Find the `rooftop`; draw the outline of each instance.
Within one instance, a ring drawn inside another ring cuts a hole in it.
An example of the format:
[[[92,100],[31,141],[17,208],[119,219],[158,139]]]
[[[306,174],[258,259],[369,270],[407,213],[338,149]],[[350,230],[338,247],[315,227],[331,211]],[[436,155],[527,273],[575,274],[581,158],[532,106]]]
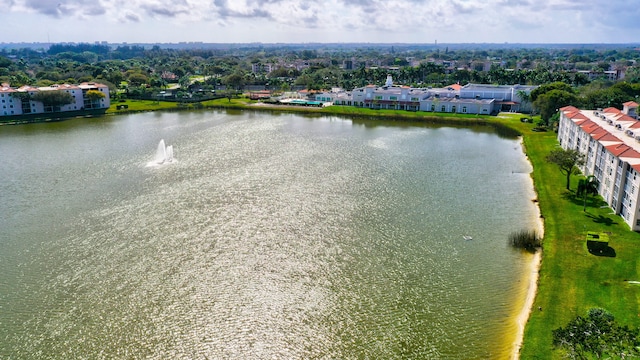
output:
[[[635,170],[640,172],[640,122],[615,108],[609,108],[602,110],[581,110],[571,106],[560,109],[566,117],[570,119],[579,126],[595,140],[600,142],[608,151],[631,165]]]

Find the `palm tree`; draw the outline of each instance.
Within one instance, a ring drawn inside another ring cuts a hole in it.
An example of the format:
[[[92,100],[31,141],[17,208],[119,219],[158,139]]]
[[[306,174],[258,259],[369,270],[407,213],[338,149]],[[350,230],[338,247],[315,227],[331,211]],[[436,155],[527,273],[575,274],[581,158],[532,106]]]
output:
[[[527,104],[531,104],[531,97],[529,93],[528,93],[524,90],[518,90],[517,89],[516,94],[520,99],[523,105]],[[531,109],[531,113],[533,114],[533,109]],[[524,106],[522,107],[526,108],[526,106]]]
[[[594,196],[598,194],[598,190],[599,184],[595,176],[591,175],[584,179],[580,179],[578,184],[578,188],[576,194],[583,197],[583,211],[586,211],[586,202],[588,194]]]

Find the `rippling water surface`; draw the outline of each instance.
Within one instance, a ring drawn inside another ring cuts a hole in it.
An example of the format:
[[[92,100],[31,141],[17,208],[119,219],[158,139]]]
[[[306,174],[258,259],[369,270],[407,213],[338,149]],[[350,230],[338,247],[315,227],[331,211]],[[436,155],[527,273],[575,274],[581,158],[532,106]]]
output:
[[[487,129],[402,127],[334,118],[255,113],[199,112],[144,114],[0,128],[0,309],[0,358],[175,359],[461,359],[508,358],[515,339],[515,316],[522,305],[528,257],[507,247],[508,233],[535,227],[535,210],[528,165],[517,140],[500,138]],[[175,160],[171,164],[151,165],[160,138],[173,147]]]

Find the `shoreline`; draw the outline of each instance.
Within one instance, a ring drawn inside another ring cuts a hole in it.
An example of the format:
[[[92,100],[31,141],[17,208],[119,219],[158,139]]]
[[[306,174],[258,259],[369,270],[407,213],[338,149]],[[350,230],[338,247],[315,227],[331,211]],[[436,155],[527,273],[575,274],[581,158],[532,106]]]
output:
[[[542,262],[542,247],[534,253],[525,273],[527,279],[526,294],[522,308],[516,319],[517,329],[516,338],[513,344],[513,351],[510,358],[513,360],[520,360],[520,351],[524,342],[524,334],[525,328],[533,311],[534,302],[537,295],[539,275]],[[544,220],[541,215],[541,210],[538,202],[534,200],[535,204],[537,220],[537,231],[540,237],[544,240]],[[521,139],[521,147],[533,172],[533,165],[527,156],[522,137]],[[531,186],[537,200],[537,193],[535,189],[535,183],[530,174]]]
[[[524,331],[530,316],[533,311],[533,307],[537,292],[538,280],[542,257],[542,251],[538,250],[533,256],[533,258],[530,263],[526,272],[528,275],[527,290],[526,295],[522,309],[516,319],[517,329],[516,339],[513,344],[514,348],[511,359],[516,360],[520,359],[520,353],[524,340]]]

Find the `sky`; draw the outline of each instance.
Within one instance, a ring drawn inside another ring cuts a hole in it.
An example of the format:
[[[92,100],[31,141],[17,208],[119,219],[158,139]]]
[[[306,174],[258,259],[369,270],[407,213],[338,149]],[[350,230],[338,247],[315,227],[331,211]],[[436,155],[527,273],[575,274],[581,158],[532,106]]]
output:
[[[640,42],[640,0],[314,0],[0,0],[0,21],[4,29],[0,34],[0,42],[85,42],[106,41],[110,43],[166,43],[189,42],[222,43],[352,43],[356,42],[373,43],[631,43]]]

